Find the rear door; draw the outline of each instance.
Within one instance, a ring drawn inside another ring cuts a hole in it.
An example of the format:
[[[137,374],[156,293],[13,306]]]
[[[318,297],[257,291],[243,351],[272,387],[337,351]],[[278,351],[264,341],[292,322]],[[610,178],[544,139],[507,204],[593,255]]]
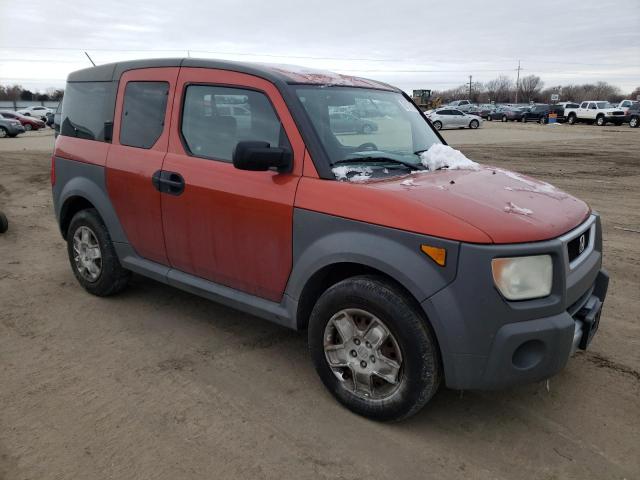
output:
[[[178,270],[239,290],[274,301],[280,301],[292,267],[292,230],[294,197],[302,170],[304,144],[281,95],[271,82],[248,74],[203,68],[181,68],[174,102],[169,151],[163,166],[163,172],[180,176],[184,186],[182,192],[175,194],[162,193],[162,217],[168,256],[171,266]],[[268,141],[272,146],[291,146],[294,159],[293,171],[289,173],[244,171],[236,169],[232,163],[232,151],[240,140]],[[217,104],[232,104],[248,111],[247,128],[233,117],[218,115]]]
[[[168,266],[162,223],[160,194],[153,184],[154,173],[161,171],[168,144],[173,94],[179,68],[152,68],[126,72],[122,75],[118,89],[113,129],[113,141],[107,157],[107,187],[110,197],[129,242],[139,256]]]

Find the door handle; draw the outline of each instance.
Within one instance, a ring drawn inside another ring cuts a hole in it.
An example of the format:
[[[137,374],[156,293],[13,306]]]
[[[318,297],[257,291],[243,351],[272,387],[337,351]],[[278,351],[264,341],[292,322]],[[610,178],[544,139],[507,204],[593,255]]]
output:
[[[152,176],[152,183],[156,189],[162,193],[165,193],[178,196],[184,192],[185,184],[183,177],[179,173],[161,170],[157,170]]]

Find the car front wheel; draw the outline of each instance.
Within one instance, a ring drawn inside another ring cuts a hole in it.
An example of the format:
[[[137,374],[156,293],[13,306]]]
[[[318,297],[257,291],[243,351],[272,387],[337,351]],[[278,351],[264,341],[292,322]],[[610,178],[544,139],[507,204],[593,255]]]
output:
[[[441,130],[443,125],[442,124],[440,121],[435,121],[433,124],[436,129],[437,130]]]
[[[472,129],[477,129],[479,127],[479,123],[478,120],[473,120],[469,123],[469,127]]]
[[[596,124],[599,126],[604,126],[606,122],[604,116],[598,116],[596,119]]]
[[[309,348],[316,369],[325,386],[341,404],[356,413],[375,420],[396,421],[409,417],[419,411],[435,394],[440,384],[441,374],[439,351],[434,337],[418,306],[401,289],[382,277],[372,276],[358,276],[341,281],[328,289],[317,302],[311,315],[308,332]]]
[[[639,119],[640,117],[636,116],[635,116],[631,118],[629,122],[629,126],[632,128],[638,128],[639,124],[640,124]]]

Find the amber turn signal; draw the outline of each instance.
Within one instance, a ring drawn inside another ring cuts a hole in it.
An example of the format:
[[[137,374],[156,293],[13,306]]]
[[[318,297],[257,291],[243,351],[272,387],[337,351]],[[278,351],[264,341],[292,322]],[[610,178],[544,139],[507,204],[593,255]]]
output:
[[[446,262],[446,249],[422,244],[421,247],[421,251],[431,258],[434,262],[441,266],[445,266]]]

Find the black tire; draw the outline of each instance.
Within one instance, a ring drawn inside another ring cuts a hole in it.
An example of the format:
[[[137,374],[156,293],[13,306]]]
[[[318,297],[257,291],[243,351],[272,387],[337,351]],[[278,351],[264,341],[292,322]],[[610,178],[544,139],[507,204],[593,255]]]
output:
[[[0,234],[3,233],[5,233],[8,229],[8,222],[7,217],[3,214],[5,213],[0,212]]]
[[[442,377],[440,356],[437,343],[428,323],[413,300],[396,285],[382,277],[367,275],[349,278],[330,287],[320,298],[313,309],[309,323],[308,336],[310,353],[319,376],[326,387],[340,403],[355,413],[375,420],[386,421],[398,421],[417,413],[437,392]],[[329,366],[324,350],[325,330],[330,319],[341,310],[350,308],[365,310],[374,315],[384,323],[397,342],[402,355],[398,386],[387,397],[377,399],[360,397],[346,387],[346,381],[339,379]]]
[[[503,115],[501,119],[502,122],[507,122],[508,120],[506,115]]]
[[[97,296],[108,296],[117,293],[125,288],[131,276],[131,272],[123,268],[119,261],[107,229],[98,213],[95,209],[87,209],[76,213],[72,219],[67,232],[67,247],[70,264],[73,272],[80,284],[90,293]],[[101,255],[101,268],[99,276],[92,281],[87,280],[79,271],[74,258],[73,236],[80,227],[88,227],[97,240]]]
[[[10,136],[7,129],[4,127],[0,126],[0,138],[5,138],[9,136]]]
[[[443,125],[441,121],[437,121],[433,122],[433,126],[437,129],[435,130],[441,130]]]
[[[640,125],[640,117],[635,115],[630,118],[629,123],[630,128],[638,128]]]
[[[523,123],[527,123],[527,118],[524,116],[522,116],[520,120]]]
[[[24,125],[25,131],[30,131],[34,128],[29,124]]]
[[[541,116],[539,120],[539,123],[542,125],[546,124],[547,123],[548,123],[547,119],[543,116]]]
[[[487,118],[488,121],[492,121],[493,119],[491,115],[488,115]]]
[[[596,119],[595,123],[596,123],[597,126],[604,126],[606,125],[606,121],[604,115],[599,115]]]
[[[567,123],[570,125],[574,125],[576,122],[576,115],[572,113],[572,115],[571,113],[567,119]]]
[[[474,119],[475,120],[471,120],[471,122],[469,124],[469,128],[473,129],[477,129],[479,126],[479,121]]]

